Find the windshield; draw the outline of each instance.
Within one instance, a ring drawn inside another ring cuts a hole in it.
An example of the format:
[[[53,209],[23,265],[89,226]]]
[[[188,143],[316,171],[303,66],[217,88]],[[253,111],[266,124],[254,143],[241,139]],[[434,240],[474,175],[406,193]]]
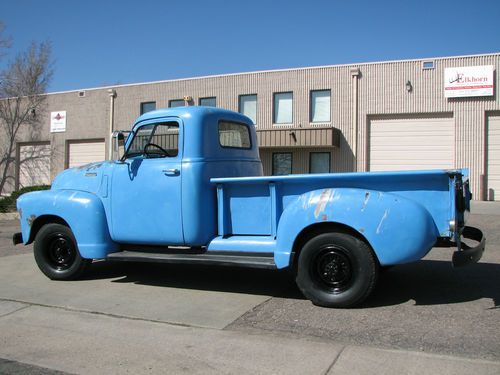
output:
[[[157,123],[145,125],[139,128],[135,133],[126,154],[127,157],[143,156],[148,157],[177,157],[178,151],[179,125],[175,122],[168,122],[166,123]]]

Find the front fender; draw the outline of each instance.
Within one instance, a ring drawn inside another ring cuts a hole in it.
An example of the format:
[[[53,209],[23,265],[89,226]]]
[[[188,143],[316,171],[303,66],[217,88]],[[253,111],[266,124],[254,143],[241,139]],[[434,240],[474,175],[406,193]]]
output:
[[[277,245],[275,257],[275,262],[279,268],[289,266],[291,252],[295,241],[304,230],[313,225],[321,223],[336,223],[345,225],[360,233],[368,242],[374,251],[381,265],[388,265],[405,263],[418,260],[425,256],[435,243],[439,234],[438,230],[430,213],[420,204],[409,199],[394,194],[362,189],[348,188],[330,188],[312,191],[299,196],[296,200],[287,206],[282,215],[277,229]]]
[[[49,190],[26,193],[19,197],[17,201],[17,206],[20,216],[23,243],[28,243],[31,235],[32,228],[36,226],[37,219],[42,221],[44,217],[51,216],[59,217],[67,223],[75,236],[80,253],[83,258],[93,259],[104,258],[110,253],[117,250],[117,246],[110,238],[105,212],[101,201],[96,195],[86,192],[70,190]]]

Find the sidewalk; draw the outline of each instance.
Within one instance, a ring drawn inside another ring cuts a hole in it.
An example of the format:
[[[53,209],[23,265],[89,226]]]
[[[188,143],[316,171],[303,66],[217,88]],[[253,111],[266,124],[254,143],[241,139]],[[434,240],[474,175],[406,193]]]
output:
[[[105,373],[160,374],[278,374],[428,374],[479,375],[500,373],[500,363],[404,351],[388,350],[354,346],[347,346],[318,339],[287,337],[264,333],[258,335],[232,331],[179,326],[140,319],[133,319],[99,313],[77,311],[59,307],[54,307],[3,300],[0,304],[0,328],[1,334],[0,357],[6,359],[70,373],[99,374]]]

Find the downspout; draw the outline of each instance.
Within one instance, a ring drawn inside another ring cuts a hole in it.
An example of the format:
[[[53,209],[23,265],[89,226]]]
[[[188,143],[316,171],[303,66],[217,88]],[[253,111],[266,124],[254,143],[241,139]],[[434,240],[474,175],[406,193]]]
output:
[[[113,150],[112,143],[112,138],[114,123],[114,99],[116,98],[117,94],[116,95],[116,90],[112,89],[109,89],[108,92],[110,99],[109,119],[108,140],[108,160],[112,160],[112,154]]]
[[[358,169],[357,155],[358,137],[358,120],[359,122],[358,115],[358,79],[360,75],[360,71],[357,67],[355,68],[351,68],[350,71],[353,81],[353,96],[352,100],[353,102],[352,111],[353,124],[352,126],[353,130],[351,142],[352,146],[353,158],[353,172],[356,172]]]

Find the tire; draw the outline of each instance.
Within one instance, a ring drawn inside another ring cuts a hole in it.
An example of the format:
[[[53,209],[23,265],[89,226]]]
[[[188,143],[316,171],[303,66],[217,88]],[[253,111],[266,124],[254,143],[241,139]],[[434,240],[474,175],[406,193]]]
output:
[[[340,232],[333,232],[320,234],[307,241],[299,255],[297,270],[296,282],[302,293],[316,305],[326,307],[344,308],[359,305],[368,297],[374,288],[378,277],[378,262],[369,245],[363,241],[349,234]]]
[[[40,229],[35,238],[34,249],[34,256],[37,264],[41,271],[49,278],[53,280],[72,280],[78,278],[84,271],[91,262],[91,260],[82,258],[79,252],[75,238],[70,228],[61,224],[51,223],[45,225]]]

